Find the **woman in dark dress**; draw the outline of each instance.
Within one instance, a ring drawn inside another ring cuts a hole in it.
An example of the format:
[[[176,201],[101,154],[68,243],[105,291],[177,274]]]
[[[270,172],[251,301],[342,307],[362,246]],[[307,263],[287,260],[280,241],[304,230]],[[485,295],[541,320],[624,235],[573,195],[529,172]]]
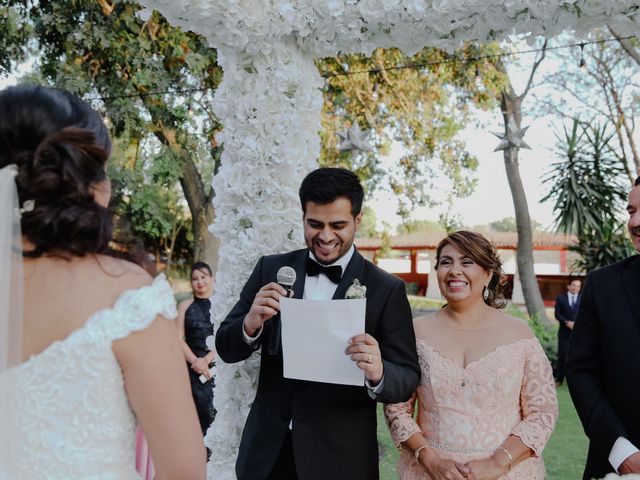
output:
[[[206,344],[206,339],[213,334],[213,325],[210,320],[210,297],[213,291],[213,279],[210,267],[205,262],[196,262],[191,269],[191,284],[194,298],[182,301],[178,307],[178,315],[176,321],[185,359],[190,367],[189,372],[192,392],[202,431],[204,435],[215,417],[215,411],[213,407],[213,378],[211,372],[215,354]]]

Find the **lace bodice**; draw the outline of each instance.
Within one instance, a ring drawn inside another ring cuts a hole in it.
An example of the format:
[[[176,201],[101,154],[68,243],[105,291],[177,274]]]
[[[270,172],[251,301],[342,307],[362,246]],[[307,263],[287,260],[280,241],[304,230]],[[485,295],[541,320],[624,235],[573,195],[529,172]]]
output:
[[[158,314],[170,319],[176,318],[176,310],[172,289],[162,274],[149,286],[124,292],[113,307],[95,312],[84,325],[62,340],[53,342],[49,347],[20,365],[0,374],[0,480],[31,479],[83,479],[117,480],[139,479],[135,467],[135,419],[126,395],[121,368],[112,350],[112,342],[149,326]]]
[[[505,477],[511,479],[544,480],[544,466],[540,455],[554,427],[557,416],[557,401],[551,366],[537,339],[531,338],[500,346],[494,351],[463,368],[421,340],[416,341],[422,373],[421,382],[411,401],[385,406],[385,414],[393,440],[399,445],[416,432],[421,432],[441,456],[464,462],[489,456],[512,434],[516,435],[537,454],[519,464]],[[400,479],[429,479],[423,468],[417,465],[411,454],[403,451],[398,466]],[[413,416],[416,399],[419,406],[416,420]]]

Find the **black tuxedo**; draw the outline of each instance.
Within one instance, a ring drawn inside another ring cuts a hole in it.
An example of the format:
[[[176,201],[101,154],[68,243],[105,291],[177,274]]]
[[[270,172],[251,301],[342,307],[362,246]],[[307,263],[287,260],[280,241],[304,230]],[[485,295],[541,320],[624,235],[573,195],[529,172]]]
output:
[[[564,292],[556,298],[555,309],[555,318],[559,321],[557,358],[554,376],[557,381],[563,382],[565,377],[565,366],[567,358],[571,329],[568,327],[566,322],[575,321],[580,300],[580,294],[578,294],[574,304],[570,306],[569,296],[569,292]]]
[[[347,386],[287,379],[283,377],[282,352],[271,355],[262,347],[258,389],[243,434],[236,466],[238,480],[264,480],[270,473],[278,457],[292,420],[292,442],[297,472],[301,480],[378,479],[378,449],[376,435],[376,404],[365,387]],[[402,280],[385,272],[363,258],[356,249],[332,298],[342,299],[355,278],[367,287],[365,330],[379,342],[384,366],[384,386],[376,401],[388,403],[406,401],[416,389],[420,375],[410,308]],[[265,324],[258,341],[252,346],[246,344],[243,337],[243,321],[259,288],[275,280],[277,270],[283,266],[293,266],[297,275],[293,289],[296,298],[302,298],[305,280],[305,261],[309,251],[305,249],[284,254],[261,257],[241,293],[240,299],[221,325],[216,335],[216,350],[225,363],[245,360],[261,344],[269,341],[274,322],[270,319]]]
[[[607,460],[616,439],[622,435],[636,446],[640,445],[640,256],[633,256],[613,265],[591,272],[587,278],[570,344],[567,366],[567,378],[572,398],[590,443],[583,479],[600,478],[614,470]]]

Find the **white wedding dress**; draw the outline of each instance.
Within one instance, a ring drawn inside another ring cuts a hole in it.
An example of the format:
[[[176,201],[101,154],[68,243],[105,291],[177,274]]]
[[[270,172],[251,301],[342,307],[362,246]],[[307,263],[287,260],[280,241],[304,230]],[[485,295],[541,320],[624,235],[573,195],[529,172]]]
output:
[[[136,420],[126,395],[122,370],[112,350],[112,342],[149,326],[158,314],[172,320],[177,315],[172,289],[162,274],[149,286],[124,292],[112,308],[101,310],[93,314],[82,327],[72,332],[66,339],[54,342],[46,349],[23,363],[0,374],[0,480],[77,479],[124,480],[140,478],[135,469],[135,436]]]

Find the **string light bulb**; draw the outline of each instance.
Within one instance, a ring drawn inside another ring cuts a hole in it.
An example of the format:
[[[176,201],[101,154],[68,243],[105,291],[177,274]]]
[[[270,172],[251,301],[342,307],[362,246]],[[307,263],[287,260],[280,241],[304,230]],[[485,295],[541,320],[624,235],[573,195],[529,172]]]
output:
[[[583,70],[587,70],[587,67],[586,62],[584,56],[584,51],[585,43],[581,43],[580,46],[581,52],[581,56],[579,64],[579,68]]]

